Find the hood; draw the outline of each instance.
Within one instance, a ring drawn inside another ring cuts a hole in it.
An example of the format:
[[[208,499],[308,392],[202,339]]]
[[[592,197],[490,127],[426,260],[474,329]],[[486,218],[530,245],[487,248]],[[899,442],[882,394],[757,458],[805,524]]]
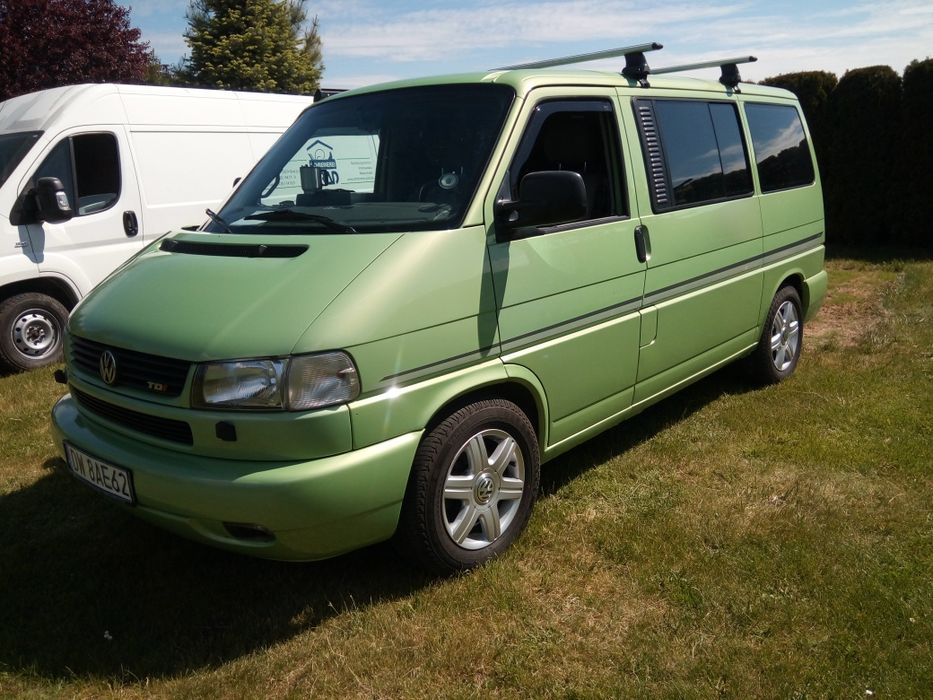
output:
[[[399,234],[347,234],[299,236],[253,236],[183,232],[161,239],[97,287],[74,311],[68,324],[71,333],[96,341],[143,352],[193,361],[288,355],[307,328],[348,284],[399,238]],[[318,349],[328,349],[326,337]]]

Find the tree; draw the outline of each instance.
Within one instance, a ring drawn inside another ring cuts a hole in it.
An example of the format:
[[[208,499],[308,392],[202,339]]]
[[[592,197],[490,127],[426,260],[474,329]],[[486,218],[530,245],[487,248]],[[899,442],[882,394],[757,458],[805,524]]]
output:
[[[900,77],[890,66],[872,66],[847,71],[830,95],[828,108],[830,125],[834,135],[830,148],[832,176],[824,181],[824,195],[827,206],[827,230],[835,242],[859,245],[889,244],[894,242],[899,220],[901,174],[897,164],[900,141],[902,87]]]
[[[903,224],[900,230],[900,237],[906,244],[933,249],[933,196],[933,133],[929,127],[933,122],[933,59],[927,58],[922,61],[915,60],[906,67],[903,74],[903,124],[901,142],[901,159],[904,175],[904,194],[901,212]]]
[[[189,83],[229,89],[244,89],[304,94],[312,94],[317,88],[324,68],[323,64],[317,18],[312,20],[307,30],[301,29],[308,23],[303,0],[192,0],[188,13],[189,28],[185,34],[185,40],[191,50],[191,57],[186,59],[182,74]]]
[[[150,52],[148,42],[140,42],[140,30],[130,27],[127,9],[114,4],[113,0],[0,0],[0,100],[42,89],[84,82],[138,82],[145,78]]]

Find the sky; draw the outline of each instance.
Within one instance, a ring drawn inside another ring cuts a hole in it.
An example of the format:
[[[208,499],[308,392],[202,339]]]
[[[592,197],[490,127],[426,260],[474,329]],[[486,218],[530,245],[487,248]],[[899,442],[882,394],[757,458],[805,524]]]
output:
[[[403,78],[487,69],[519,63],[655,41],[665,45],[662,51],[648,55],[650,66],[659,67],[744,55],[756,55],[759,62],[740,67],[743,79],[760,80],[768,76],[804,70],[827,70],[840,76],[849,69],[878,64],[889,65],[900,73],[911,60],[933,57],[933,3],[928,0],[876,0],[869,2],[834,0],[689,0],[540,0],[482,0],[455,2],[432,0],[306,0],[307,15],[319,18],[325,66],[323,88],[349,88]],[[175,64],[188,52],[183,38],[188,0],[136,0],[122,4],[130,8],[130,24],[140,30],[163,63]],[[610,59],[580,66],[603,70],[621,70],[623,59]],[[718,77],[718,70],[696,71],[699,77]]]

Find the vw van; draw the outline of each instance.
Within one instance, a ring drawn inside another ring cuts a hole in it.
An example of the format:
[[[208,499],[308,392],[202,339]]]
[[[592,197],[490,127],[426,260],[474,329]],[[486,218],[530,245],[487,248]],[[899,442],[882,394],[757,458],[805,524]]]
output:
[[[83,84],[48,89],[0,101],[0,369],[22,371],[50,364],[61,358],[66,320],[72,306],[119,264],[169,230],[205,221],[204,208],[217,206],[228,196],[235,178],[244,176],[278,137],[312,101],[312,97],[213,90],[113,84]],[[58,180],[65,207],[43,207],[42,189],[53,178]]]
[[[503,552],[523,531],[535,501],[542,464],[728,363],[745,358],[762,382],[789,378],[802,355],[805,322],[817,311],[825,292],[824,221],[819,175],[808,130],[797,100],[788,91],[738,83],[736,65],[725,63],[721,82],[653,75],[643,57],[650,46],[626,49],[623,74],[549,67],[541,64],[374,86],[342,93],[308,107],[199,231],[175,231],[148,245],[83,300],[71,314],[65,346],[68,392],[53,408],[54,439],[74,479],[152,523],[186,537],[237,552],[281,560],[315,560],[392,538],[425,568],[445,572],[469,569]]]

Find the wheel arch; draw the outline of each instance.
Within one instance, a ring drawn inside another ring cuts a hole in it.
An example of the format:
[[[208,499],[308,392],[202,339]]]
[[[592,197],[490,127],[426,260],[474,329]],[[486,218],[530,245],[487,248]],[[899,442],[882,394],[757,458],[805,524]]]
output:
[[[70,311],[76,304],[79,299],[79,295],[66,280],[55,277],[47,276],[27,279],[9,283],[0,287],[0,301],[8,299],[19,294],[28,293],[40,293],[55,299]]]
[[[539,453],[543,455],[547,437],[547,411],[543,393],[537,387],[523,378],[510,376],[507,380],[476,387],[450,398],[435,410],[425,427],[425,434],[428,433],[448,416],[467,405],[488,399],[502,399],[510,401],[519,407],[528,418],[536,432],[539,445]]]
[[[765,285],[763,289],[759,314],[759,328],[763,330],[772,301],[782,288],[789,286],[796,290],[801,301],[802,310],[805,314],[809,302],[804,273],[802,269],[795,268],[783,271],[779,275],[773,274],[765,276]]]

